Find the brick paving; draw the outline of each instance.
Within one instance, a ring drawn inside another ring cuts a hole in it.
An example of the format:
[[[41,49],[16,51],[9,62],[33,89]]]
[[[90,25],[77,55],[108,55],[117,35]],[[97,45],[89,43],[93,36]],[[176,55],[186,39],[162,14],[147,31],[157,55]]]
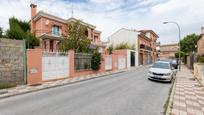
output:
[[[204,115],[204,86],[203,88],[197,80],[196,80],[191,72],[186,66],[182,66],[181,71],[178,72],[177,77],[175,83],[175,88],[174,92],[173,101],[172,112],[171,110],[172,115]]]

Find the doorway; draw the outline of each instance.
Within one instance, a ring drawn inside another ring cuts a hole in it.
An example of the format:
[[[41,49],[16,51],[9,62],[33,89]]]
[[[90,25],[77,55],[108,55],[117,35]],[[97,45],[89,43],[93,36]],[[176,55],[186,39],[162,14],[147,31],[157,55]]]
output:
[[[131,64],[130,62],[131,67],[135,66],[135,52],[131,52],[130,55],[131,53],[130,59],[131,57],[130,61],[131,59]]]

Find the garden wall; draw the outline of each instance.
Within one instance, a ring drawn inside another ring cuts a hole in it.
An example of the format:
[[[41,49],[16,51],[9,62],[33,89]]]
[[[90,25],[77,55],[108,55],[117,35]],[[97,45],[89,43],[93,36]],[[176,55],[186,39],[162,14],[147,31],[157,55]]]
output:
[[[89,68],[91,62],[90,61],[90,54],[77,54],[72,50],[70,50],[68,54],[67,61],[56,63],[53,69],[60,68],[62,67],[59,65],[68,65],[67,69],[65,70],[69,73],[65,75],[67,76],[60,76],[61,74],[63,72],[56,72],[52,74],[50,73],[52,76],[53,74],[52,78],[57,78],[51,80],[55,80],[59,78],[60,77],[60,79],[63,78],[73,77],[82,76],[90,74],[103,73],[107,71],[113,71],[121,69],[126,69],[127,67],[127,63],[126,65],[127,60],[126,59],[126,55],[118,54],[107,55],[102,53],[102,58],[99,70],[95,71]],[[28,49],[27,52],[27,82],[29,85],[36,84],[47,81],[48,80],[44,80],[43,73],[48,72],[50,71],[44,70],[43,69],[43,54],[42,56],[43,53],[41,49]],[[105,68],[106,64],[105,62],[107,57],[112,59],[106,63],[111,66],[111,69],[106,70]],[[59,56],[54,60],[58,60],[63,57]],[[53,66],[52,62],[48,62],[49,66]]]
[[[6,39],[0,38],[0,84],[3,83],[10,83],[19,84],[23,84],[25,83],[24,76],[24,41],[20,40],[16,40]]]

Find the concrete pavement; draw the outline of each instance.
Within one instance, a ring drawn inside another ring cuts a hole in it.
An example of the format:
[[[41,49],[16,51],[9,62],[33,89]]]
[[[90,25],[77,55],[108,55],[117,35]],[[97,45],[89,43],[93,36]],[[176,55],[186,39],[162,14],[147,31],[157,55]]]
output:
[[[3,99],[0,100],[0,115],[63,115],[68,114],[71,115],[158,115],[162,113],[164,104],[168,95],[169,88],[172,84],[150,81],[146,78],[147,72],[147,68],[140,68],[142,69],[133,70],[108,76],[90,80],[55,88],[40,91],[22,95],[17,96]]]

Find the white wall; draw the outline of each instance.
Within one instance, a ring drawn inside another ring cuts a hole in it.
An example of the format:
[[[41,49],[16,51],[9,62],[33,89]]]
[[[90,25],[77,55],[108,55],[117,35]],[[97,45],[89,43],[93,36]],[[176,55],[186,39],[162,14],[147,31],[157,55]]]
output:
[[[130,30],[123,28],[119,30],[113,34],[109,37],[109,45],[113,44],[113,47],[115,47],[119,44],[124,43],[128,43],[130,46],[135,45],[136,49],[137,47],[137,38],[138,32],[136,31]]]
[[[129,50],[127,50],[127,68],[130,68],[131,61],[130,63],[131,59],[130,61],[130,55],[131,55]]]
[[[132,50],[127,50],[127,68],[128,68],[132,67],[129,65],[131,65],[131,61],[130,56],[131,58],[131,52],[135,52],[135,66],[139,66],[139,59],[138,55],[139,57],[138,53],[139,55],[138,51]]]
[[[109,37],[109,41],[108,46],[113,45],[113,47],[115,47],[119,44],[124,43],[128,43],[130,46],[135,45],[135,50],[127,50],[127,68],[129,68],[131,64],[130,59],[131,54],[130,53],[131,51],[135,52],[135,66],[138,66],[139,64],[139,60],[138,45],[138,36],[139,32],[135,30],[131,30],[123,28],[119,30],[113,34]]]

